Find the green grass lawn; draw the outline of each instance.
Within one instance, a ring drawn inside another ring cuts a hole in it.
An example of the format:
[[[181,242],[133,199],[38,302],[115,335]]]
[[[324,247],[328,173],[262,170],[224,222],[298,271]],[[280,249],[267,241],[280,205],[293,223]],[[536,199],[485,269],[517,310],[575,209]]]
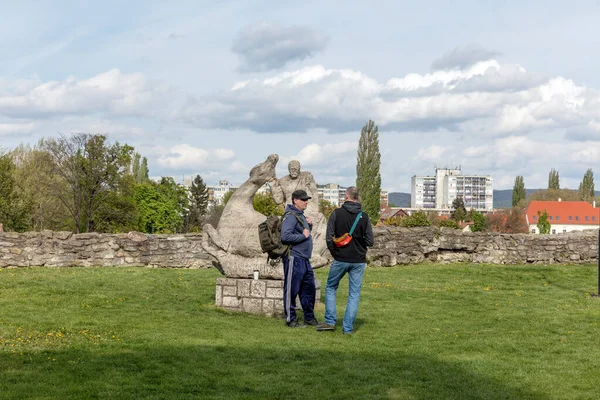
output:
[[[589,296],[597,290],[597,270],[595,266],[528,266],[424,265],[366,270],[355,336],[342,335],[340,325],[334,333],[287,328],[282,320],[223,311],[214,307],[216,270],[188,270],[129,268],[46,268],[0,269],[0,399],[233,399],[597,399],[600,391],[600,299]],[[347,288],[346,278],[338,295],[338,312],[343,312]],[[316,271],[324,287],[328,268]],[[323,317],[323,305],[317,306],[317,318]]]

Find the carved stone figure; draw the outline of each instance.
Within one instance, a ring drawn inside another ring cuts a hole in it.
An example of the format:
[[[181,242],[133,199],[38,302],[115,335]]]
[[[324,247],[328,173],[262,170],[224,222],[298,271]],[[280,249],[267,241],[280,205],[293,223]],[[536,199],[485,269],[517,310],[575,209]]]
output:
[[[226,276],[236,278],[247,278],[251,276],[254,270],[258,270],[261,278],[283,279],[283,270],[280,264],[272,265],[267,263],[267,255],[262,252],[258,236],[258,225],[267,218],[253,209],[253,198],[259,188],[267,182],[275,179],[275,168],[279,158],[277,154],[270,154],[265,161],[253,167],[248,180],[235,190],[225,207],[216,229],[208,224],[204,226],[202,248],[218,260],[218,267]]]
[[[272,196],[277,204],[283,205],[291,203],[291,196],[294,191],[300,189],[305,190],[312,199],[309,202],[304,214],[312,220],[313,226],[312,232],[313,240],[313,256],[311,259],[311,264],[315,269],[328,263],[328,254],[325,239],[327,222],[325,216],[319,212],[319,205],[317,185],[312,174],[306,171],[301,171],[301,166],[300,162],[296,160],[291,160],[288,165],[289,174],[278,180],[274,180],[270,183]]]

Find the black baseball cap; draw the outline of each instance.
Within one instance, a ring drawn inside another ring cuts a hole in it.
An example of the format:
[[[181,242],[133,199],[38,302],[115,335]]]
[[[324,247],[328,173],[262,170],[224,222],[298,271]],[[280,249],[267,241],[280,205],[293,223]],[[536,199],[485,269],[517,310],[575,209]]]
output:
[[[302,190],[297,190],[292,193],[292,200],[296,199],[300,199],[304,201],[311,199],[310,195],[309,197],[306,191]]]

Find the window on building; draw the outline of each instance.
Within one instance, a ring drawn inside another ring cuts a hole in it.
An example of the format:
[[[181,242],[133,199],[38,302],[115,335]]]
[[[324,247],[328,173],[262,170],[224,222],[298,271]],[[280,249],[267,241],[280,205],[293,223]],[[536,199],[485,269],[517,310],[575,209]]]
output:
[[[578,221],[579,221],[579,216],[575,216],[575,220]]]
[[[589,216],[585,216],[585,220],[588,221],[589,221]]]
[[[556,234],[556,229],[552,229],[552,234]]]
[[[560,220],[560,216],[556,216],[556,220]]]
[[[596,217],[594,216],[592,216],[592,220],[595,221],[596,221]]]
[[[533,220],[537,220],[537,216],[534,215],[533,218]]]
[[[567,230],[565,229],[563,229],[563,233],[567,233]]]
[[[553,220],[553,216],[549,216],[549,220]]]
[[[531,228],[531,233],[535,233],[534,234],[536,233],[536,229],[534,227],[532,230]]]
[[[573,217],[572,219],[572,216],[569,216],[569,220],[572,221]]]

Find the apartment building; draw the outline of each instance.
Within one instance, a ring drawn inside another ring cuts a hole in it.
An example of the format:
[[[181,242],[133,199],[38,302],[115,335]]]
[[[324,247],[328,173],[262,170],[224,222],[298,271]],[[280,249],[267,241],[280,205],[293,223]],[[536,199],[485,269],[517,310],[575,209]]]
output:
[[[343,204],[345,197],[345,192],[347,188],[333,183],[328,183],[330,184],[317,185],[319,200],[326,200],[337,206]],[[388,194],[388,190],[380,190],[380,200],[381,206],[389,206]]]
[[[461,197],[465,204],[465,208],[468,210],[472,208],[479,211],[488,211],[493,209],[493,181],[490,176],[468,175],[464,175],[460,167],[452,169],[446,168],[435,168],[435,176],[413,176],[411,180],[411,208],[416,209],[452,209],[452,203],[456,198]]]

